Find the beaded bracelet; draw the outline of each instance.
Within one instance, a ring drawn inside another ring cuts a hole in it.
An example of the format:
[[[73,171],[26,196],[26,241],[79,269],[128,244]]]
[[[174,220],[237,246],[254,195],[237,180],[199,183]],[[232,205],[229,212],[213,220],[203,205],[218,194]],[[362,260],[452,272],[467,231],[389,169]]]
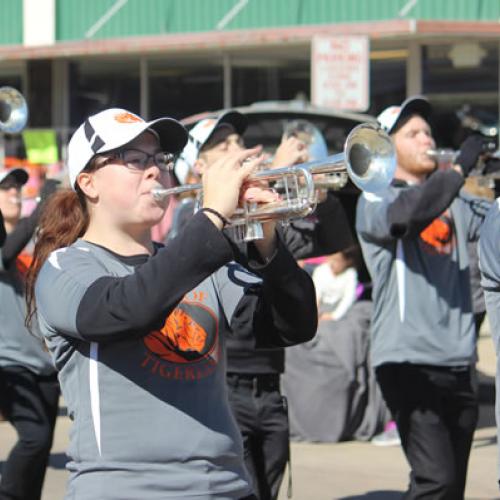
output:
[[[204,207],[199,210],[203,212],[207,212],[211,213],[216,216],[222,221],[223,227],[223,228],[230,224],[230,221],[220,213],[214,209],[213,209],[209,207]]]

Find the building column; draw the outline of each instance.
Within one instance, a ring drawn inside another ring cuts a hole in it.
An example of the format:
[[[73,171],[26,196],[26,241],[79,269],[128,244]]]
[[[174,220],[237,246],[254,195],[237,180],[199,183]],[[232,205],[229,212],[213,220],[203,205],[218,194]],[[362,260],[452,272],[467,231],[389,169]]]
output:
[[[408,56],[406,68],[406,93],[407,97],[414,95],[418,95],[422,93],[422,48],[419,42],[415,41],[410,41],[408,47]]]
[[[232,107],[232,75],[231,62],[229,54],[225,54],[223,57],[223,108],[227,109]]]
[[[56,59],[52,61],[52,125],[60,137],[62,146],[61,151],[62,161],[65,162],[66,158],[67,145],[70,137],[70,122],[69,73],[69,61],[62,59]]]
[[[149,107],[150,102],[149,95],[149,72],[148,61],[146,57],[141,57],[139,62],[140,66],[140,116],[147,121],[150,119],[150,111]]]
[[[28,46],[53,45],[56,40],[56,10],[55,0],[23,0],[23,45]]]

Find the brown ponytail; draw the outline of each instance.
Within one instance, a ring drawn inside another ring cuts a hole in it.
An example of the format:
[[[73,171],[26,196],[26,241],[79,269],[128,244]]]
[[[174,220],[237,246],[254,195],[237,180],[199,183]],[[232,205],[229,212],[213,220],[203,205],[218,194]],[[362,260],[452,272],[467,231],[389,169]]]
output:
[[[34,289],[36,280],[42,266],[52,251],[70,245],[83,235],[89,225],[89,218],[83,193],[67,189],[58,191],[47,199],[42,209],[38,226],[32,264],[27,272],[26,289],[27,312],[26,323],[29,329],[33,317],[36,312],[36,306]]]

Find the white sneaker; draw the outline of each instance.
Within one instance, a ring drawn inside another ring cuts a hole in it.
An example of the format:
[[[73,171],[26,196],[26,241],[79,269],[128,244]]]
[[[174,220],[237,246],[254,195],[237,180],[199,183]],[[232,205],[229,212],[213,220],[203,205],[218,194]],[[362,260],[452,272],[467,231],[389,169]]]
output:
[[[371,439],[371,443],[376,446],[399,446],[401,443],[400,437],[395,422],[390,421],[386,426],[385,430],[381,433],[375,436]]]

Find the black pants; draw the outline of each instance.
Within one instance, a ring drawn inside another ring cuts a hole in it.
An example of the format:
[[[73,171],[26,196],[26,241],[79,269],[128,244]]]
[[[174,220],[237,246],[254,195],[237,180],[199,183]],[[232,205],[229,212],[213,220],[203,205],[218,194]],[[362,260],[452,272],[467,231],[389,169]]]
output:
[[[401,438],[402,446],[411,468],[410,485],[404,499],[463,500],[466,479],[467,467],[474,432],[478,416],[478,406],[476,393],[471,382],[471,368],[452,368],[422,365],[403,364],[385,364],[375,370],[384,397],[396,421]]]
[[[289,437],[288,416],[286,401],[280,392],[279,383],[279,375],[269,375],[252,377],[233,374],[228,374],[229,401],[243,437],[245,463],[252,479],[256,497],[260,500],[273,500],[277,498],[289,455]]]
[[[479,337],[481,327],[486,315],[486,311],[481,311],[483,312],[474,313],[474,323],[475,327],[476,339],[480,338]]]
[[[53,432],[57,415],[59,392],[59,386],[55,375],[46,377],[38,376],[23,367],[8,367],[0,370],[0,406],[5,416],[16,429],[18,436],[18,441],[11,451],[3,466],[0,487],[0,500],[40,500],[48,459],[53,439]]]

